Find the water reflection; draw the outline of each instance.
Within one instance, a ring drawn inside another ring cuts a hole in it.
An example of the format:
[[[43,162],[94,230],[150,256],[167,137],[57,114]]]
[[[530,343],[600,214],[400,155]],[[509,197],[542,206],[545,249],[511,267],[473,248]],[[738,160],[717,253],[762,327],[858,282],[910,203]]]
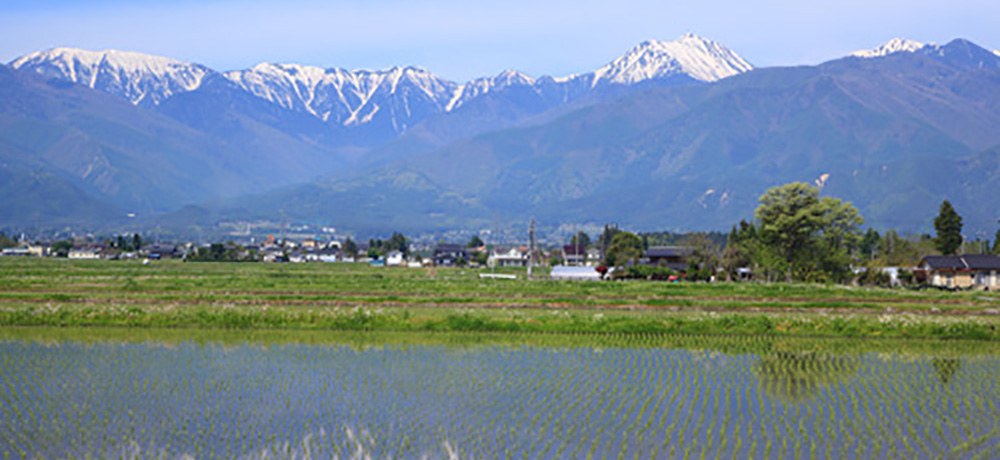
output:
[[[939,381],[942,385],[947,386],[956,377],[962,366],[962,360],[957,358],[932,358],[931,362],[933,367],[936,371]]]
[[[374,458],[881,458],[998,458],[986,448],[1000,445],[1000,390],[994,379],[1000,372],[1000,347],[990,343],[797,340],[750,337],[686,337],[653,335],[371,334],[320,332],[263,332],[0,329],[0,458],[8,451],[13,458],[128,458],[127,451],[139,458],[352,458],[359,452]]]
[[[756,368],[762,388],[769,397],[788,403],[799,403],[814,398],[823,388],[833,385],[848,382],[858,374],[859,358],[849,356],[835,356],[815,351],[775,351],[760,355]]]

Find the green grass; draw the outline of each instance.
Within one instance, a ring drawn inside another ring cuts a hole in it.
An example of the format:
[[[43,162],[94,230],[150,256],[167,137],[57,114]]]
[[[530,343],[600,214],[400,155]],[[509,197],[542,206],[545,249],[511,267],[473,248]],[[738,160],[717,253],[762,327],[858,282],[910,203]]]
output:
[[[951,293],[805,284],[614,282],[565,282],[524,279],[524,270],[504,270],[519,276],[517,280],[480,279],[479,270],[442,268],[430,269],[372,268],[362,264],[249,264],[158,262],[145,266],[137,261],[75,261],[48,259],[0,259],[0,326],[64,326],[183,327],[247,329],[303,329],[385,331],[504,331],[508,332],[601,333],[759,334],[784,336],[963,338],[994,340],[1000,338],[999,298],[995,293],[973,292]]]

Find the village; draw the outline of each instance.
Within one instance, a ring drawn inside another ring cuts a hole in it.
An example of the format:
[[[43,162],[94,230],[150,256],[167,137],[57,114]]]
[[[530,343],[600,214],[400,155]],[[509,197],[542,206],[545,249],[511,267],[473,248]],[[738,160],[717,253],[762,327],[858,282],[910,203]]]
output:
[[[298,241],[269,237],[263,243],[242,245],[234,242],[203,244],[187,243],[178,245],[165,243],[144,244],[139,234],[98,242],[88,238],[50,243],[23,241],[2,249],[0,257],[49,257],[73,260],[139,260],[147,264],[169,259],[187,261],[265,263],[355,263],[390,269],[436,267],[457,267],[488,270],[511,268],[534,269],[537,276],[557,280],[613,280],[640,279],[671,282],[765,281],[754,275],[754,267],[748,264],[729,270],[709,255],[704,247],[678,245],[642,247],[642,253],[620,264],[608,263],[608,248],[574,237],[568,244],[537,246],[532,251],[530,243],[518,245],[488,245],[476,236],[465,244],[440,242],[432,245],[411,243],[399,234],[394,235],[396,242],[379,240],[357,243],[350,240],[307,238]],[[865,265],[851,266],[854,284],[873,284],[887,287],[936,288],[947,290],[1000,290],[1000,256],[993,254],[962,254],[958,255],[925,255],[913,266],[877,266],[878,276],[867,275]]]

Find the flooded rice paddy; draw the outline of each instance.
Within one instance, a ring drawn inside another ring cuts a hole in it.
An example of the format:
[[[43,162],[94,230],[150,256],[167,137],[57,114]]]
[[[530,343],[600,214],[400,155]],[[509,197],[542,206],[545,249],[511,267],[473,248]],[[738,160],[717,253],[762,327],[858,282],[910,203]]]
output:
[[[253,334],[227,332],[0,329],[0,454],[1,458],[392,459],[739,459],[1000,458],[1000,347],[991,343],[935,342],[878,342],[638,335],[534,336],[467,334],[414,335],[309,333]]]

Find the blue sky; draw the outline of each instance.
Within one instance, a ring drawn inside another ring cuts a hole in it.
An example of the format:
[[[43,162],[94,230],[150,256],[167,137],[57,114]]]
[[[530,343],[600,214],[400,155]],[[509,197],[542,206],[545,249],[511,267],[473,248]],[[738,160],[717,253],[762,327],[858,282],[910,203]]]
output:
[[[513,0],[486,2],[463,0],[349,0],[345,1],[123,0],[76,1],[60,0],[6,0],[0,4],[0,60],[6,62],[27,53],[56,46],[137,51],[201,63],[218,70],[246,68],[263,61],[299,63],[327,67],[378,69],[399,65],[418,65],[449,79],[464,80],[512,68],[534,75],[560,76],[594,70],[645,39],[671,40],[689,31],[727,45],[757,66],[814,64],[899,37],[941,43],[961,36],[990,49],[1000,49],[1000,2],[994,0],[914,1],[844,0],[819,3],[806,1],[633,0],[605,1],[581,0]]]

